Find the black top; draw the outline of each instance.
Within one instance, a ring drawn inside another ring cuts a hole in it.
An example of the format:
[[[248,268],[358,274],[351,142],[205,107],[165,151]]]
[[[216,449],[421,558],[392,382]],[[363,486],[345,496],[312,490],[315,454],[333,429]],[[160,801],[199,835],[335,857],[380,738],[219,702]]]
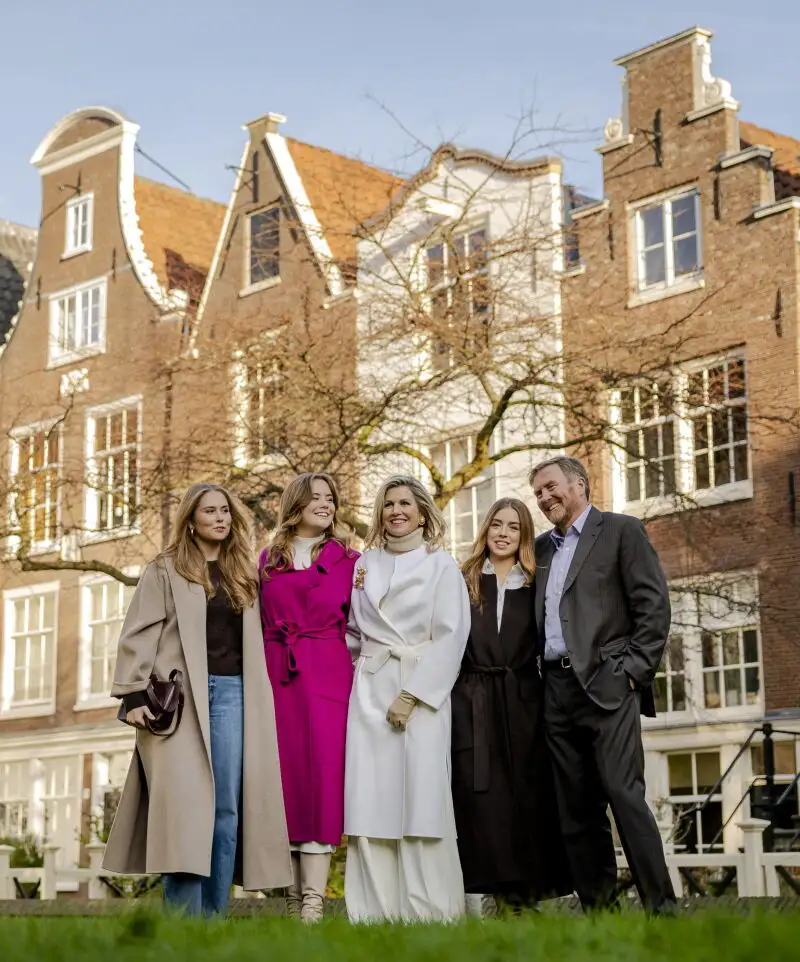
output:
[[[234,609],[227,593],[220,585],[220,574],[217,561],[208,562],[209,576],[216,590],[215,595],[207,602],[206,632],[208,667],[208,674],[231,676],[242,675],[242,651],[243,623],[242,612]]]
[[[242,665],[243,625],[242,612],[234,609],[226,591],[220,587],[220,575],[218,562],[208,562],[209,577],[217,593],[207,601],[206,630],[207,658],[207,668],[209,675],[237,676],[242,674]],[[147,698],[144,691],[136,691],[123,696],[123,702],[127,711],[147,704]]]

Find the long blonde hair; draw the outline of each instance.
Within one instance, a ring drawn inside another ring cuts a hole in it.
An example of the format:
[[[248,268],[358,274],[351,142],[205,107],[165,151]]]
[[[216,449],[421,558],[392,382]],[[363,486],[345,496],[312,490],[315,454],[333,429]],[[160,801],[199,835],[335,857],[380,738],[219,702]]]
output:
[[[408,487],[424,520],[423,537],[430,552],[443,545],[446,528],[446,523],[443,515],[430,494],[421,482],[412,476],[394,475],[384,482],[376,495],[370,527],[367,533],[364,545],[365,549],[382,546],[384,540],[383,511],[384,502],[389,491],[402,486]]]
[[[277,529],[271,539],[261,576],[264,580],[268,580],[272,571],[286,571],[292,566],[293,560],[292,544],[302,519],[302,513],[313,500],[313,483],[318,480],[327,484],[333,497],[334,511],[332,522],[325,531],[322,539],[312,550],[312,562],[316,560],[325,545],[330,541],[336,541],[348,552],[350,545],[350,539],[347,531],[337,518],[340,505],[340,495],[334,479],[329,474],[308,472],[301,474],[288,484],[282,493],[279,506]]]
[[[221,543],[218,561],[221,585],[237,611],[249,607],[256,601],[258,590],[255,565],[250,542],[250,514],[240,500],[223,486],[211,483],[197,483],[188,489],[179,504],[171,541],[158,558],[171,557],[177,573],[189,582],[202,585],[208,597],[213,597],[215,591],[208,574],[207,563],[198,543],[192,527],[195,512],[202,497],[208,492],[218,492],[226,498],[231,514],[231,525],[228,537]]]
[[[526,584],[530,584],[534,577],[536,568],[534,549],[534,523],[528,507],[519,499],[508,497],[497,500],[491,507],[483,522],[473,543],[470,554],[461,569],[466,582],[471,603],[477,606],[484,604],[481,588],[481,578],[483,566],[488,555],[487,538],[490,527],[497,513],[506,508],[511,508],[516,512],[520,525],[520,542],[516,559],[523,571]]]

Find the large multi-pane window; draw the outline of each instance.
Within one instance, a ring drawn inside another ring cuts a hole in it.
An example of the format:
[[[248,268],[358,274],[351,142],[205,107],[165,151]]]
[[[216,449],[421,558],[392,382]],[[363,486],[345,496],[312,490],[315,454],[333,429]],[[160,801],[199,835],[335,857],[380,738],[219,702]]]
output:
[[[747,414],[747,397],[744,358],[734,356],[695,370],[688,374],[687,416],[692,426],[693,459],[696,490],[718,487],[749,478]]]
[[[247,244],[247,272],[245,280],[246,287],[263,285],[280,277],[280,206],[273,206],[250,214],[247,220],[246,240]]]
[[[51,322],[50,363],[63,363],[103,350],[105,342],[106,312],[106,283],[102,281],[80,286],[52,297],[50,301]]]
[[[653,689],[657,712],[681,712],[687,710],[686,671],[683,634],[671,634],[653,683]]]
[[[22,429],[13,433],[11,443],[11,528],[23,546],[35,549],[51,547],[58,536],[59,522],[59,496],[61,457],[61,424],[57,423]]]
[[[443,510],[448,524],[447,547],[460,562],[466,558],[483,519],[496,498],[496,468],[492,464],[459,491]],[[474,438],[468,437],[442,443],[431,447],[430,451],[433,462],[444,478],[449,480],[466,464],[472,460],[475,452]]]
[[[234,365],[234,395],[238,448],[237,463],[248,464],[256,463],[266,457],[277,454],[286,449],[288,443],[286,422],[284,417],[282,392],[284,380],[284,371],[281,359],[274,351],[268,348],[264,350],[252,350],[243,355]]]
[[[696,190],[655,203],[639,207],[635,215],[637,254],[637,280],[639,290],[667,288],[700,273],[702,264],[701,257],[699,222],[699,195]]]
[[[626,498],[633,502],[649,498],[674,494],[676,487],[676,425],[673,396],[669,380],[632,386],[621,391],[620,422],[624,437]]]
[[[130,530],[135,526],[139,499],[139,460],[141,404],[136,398],[92,410],[87,417],[87,447],[88,463],[86,524],[89,531],[99,533],[112,533]]]
[[[750,480],[746,370],[746,359],[738,354],[684,365],[656,379],[628,385],[614,393],[612,404],[618,439],[613,451],[615,470],[615,504],[620,508],[657,503],[661,499],[668,503],[682,497],[691,499],[696,495],[736,496],[743,483]]]
[[[4,608],[4,645],[1,710],[6,711],[32,709],[36,714],[51,707],[55,691],[57,584],[45,584],[26,589],[15,589],[6,593]]]
[[[80,850],[80,838],[75,829],[81,822],[83,760],[80,755],[41,759],[41,801],[43,809],[44,836],[52,843],[59,846],[56,856],[56,867],[67,868],[77,864]]]
[[[437,366],[447,367],[454,357],[483,349],[488,345],[490,306],[488,235],[484,227],[459,234],[453,238],[429,245],[426,250],[428,292],[434,324],[434,338],[433,357]]]
[[[30,763],[26,760],[0,762],[0,837],[9,838],[21,838],[29,833],[29,813],[30,791],[29,779]]]
[[[84,756],[80,754],[53,757],[48,754],[42,757],[29,757],[0,762],[0,836],[16,838],[32,834],[40,843],[46,841],[57,846],[56,864],[59,869],[76,868],[78,861],[82,834],[85,830],[82,818]]]
[[[722,850],[722,795],[716,785],[721,773],[719,752],[699,752],[672,753],[668,755],[669,787],[669,802],[672,808],[673,822],[676,827],[672,838],[677,852],[699,853]],[[706,803],[701,811],[701,803]]]
[[[759,713],[762,697],[761,661],[757,582],[754,574],[726,574],[671,586],[672,626],[669,640],[654,681],[656,708],[659,713],[687,713],[697,716],[709,711]]]
[[[81,701],[89,701],[109,697],[116,661],[119,635],[134,589],[114,579],[91,580],[83,586],[83,626],[81,680],[80,690]]]

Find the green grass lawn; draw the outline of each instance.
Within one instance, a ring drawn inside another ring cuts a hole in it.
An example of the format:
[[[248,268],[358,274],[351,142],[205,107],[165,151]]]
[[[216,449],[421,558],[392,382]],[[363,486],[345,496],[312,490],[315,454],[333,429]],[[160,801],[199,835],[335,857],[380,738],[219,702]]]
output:
[[[104,918],[0,918],[0,959],[4,962],[61,962],[163,962],[213,959],[234,962],[276,962],[300,960],[312,962],[440,962],[487,962],[516,958],[532,962],[707,962],[719,959],[728,962],[786,962],[800,955],[800,913],[772,914],[758,911],[742,916],[709,911],[679,918],[650,921],[637,912],[588,920],[580,916],[539,916],[503,921],[473,921],[451,926],[381,926],[353,928],[339,918],[311,928],[282,918],[254,917],[214,923],[168,919],[150,910],[136,911],[128,915]]]

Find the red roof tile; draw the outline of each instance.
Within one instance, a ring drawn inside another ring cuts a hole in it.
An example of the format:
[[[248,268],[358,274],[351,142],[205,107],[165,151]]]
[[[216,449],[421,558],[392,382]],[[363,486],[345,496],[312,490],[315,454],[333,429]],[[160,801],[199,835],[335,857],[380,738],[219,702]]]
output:
[[[167,289],[177,289],[189,291],[191,300],[198,299],[211,263],[226,212],[226,205],[141,177],[135,177],[136,207],[145,250],[162,285]]]
[[[356,254],[355,228],[384,209],[388,204],[392,195],[404,182],[397,176],[358,160],[286,137],[287,145],[334,258],[340,262],[354,261]]]

